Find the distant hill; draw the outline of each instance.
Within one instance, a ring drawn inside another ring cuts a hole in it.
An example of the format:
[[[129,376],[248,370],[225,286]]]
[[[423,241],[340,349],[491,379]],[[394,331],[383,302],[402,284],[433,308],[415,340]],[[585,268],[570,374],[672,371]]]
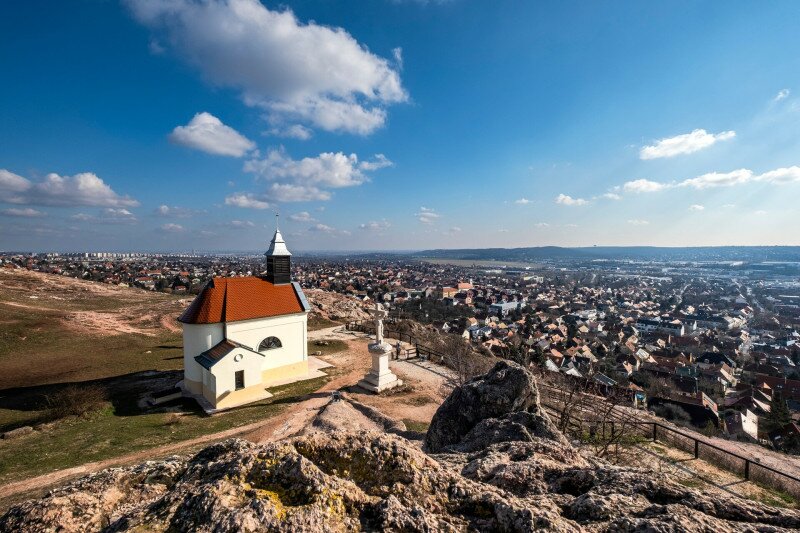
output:
[[[409,254],[415,258],[466,260],[525,261],[535,262],[539,261],[572,259],[577,260],[605,259],[612,260],[658,260],[681,261],[745,261],[749,262],[772,261],[786,261],[795,262],[800,261],[800,246],[731,246],[709,247],[660,247],[644,246],[614,247],[606,246],[569,248],[553,246],[541,247],[466,249],[441,249],[425,250]]]

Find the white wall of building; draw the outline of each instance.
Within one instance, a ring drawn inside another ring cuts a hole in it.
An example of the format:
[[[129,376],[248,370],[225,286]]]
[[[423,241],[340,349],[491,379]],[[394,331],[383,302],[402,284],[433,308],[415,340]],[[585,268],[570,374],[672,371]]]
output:
[[[746,408],[741,418],[743,431],[754,439],[758,440],[758,418],[756,414],[747,409]]]
[[[215,324],[183,324],[184,367],[185,371],[185,378],[195,382],[203,382],[202,368],[193,358],[224,340],[224,326],[220,323]]]
[[[261,370],[263,371],[286,365],[297,363],[307,359],[307,313],[302,313],[290,315],[234,322],[226,324],[226,334],[228,339],[248,347],[252,350],[257,351],[260,343],[267,337],[274,336],[281,340],[282,347],[264,352]]]
[[[215,387],[213,396],[218,398],[235,391],[235,371],[244,371],[244,382],[245,388],[256,386],[261,383],[261,367],[264,356],[250,352],[241,348],[238,348],[233,350],[223,358],[213,365],[210,373],[215,377]]]

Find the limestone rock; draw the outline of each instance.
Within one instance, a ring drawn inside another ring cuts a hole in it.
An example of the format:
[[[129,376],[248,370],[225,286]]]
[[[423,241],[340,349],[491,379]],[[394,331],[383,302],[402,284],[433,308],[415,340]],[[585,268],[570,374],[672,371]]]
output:
[[[682,486],[667,475],[636,468],[609,465],[600,460],[587,461],[559,434],[539,408],[534,378],[525,370],[513,364],[500,364],[486,375],[456,390],[436,415],[439,433],[449,428],[457,432],[456,438],[435,437],[441,453],[428,455],[406,439],[382,431],[375,417],[363,415],[351,402],[334,402],[307,433],[277,443],[256,444],[234,439],[208,447],[191,458],[173,458],[132,467],[111,469],[80,479],[41,498],[14,506],[0,518],[0,531],[168,531],[173,532],[332,531],[500,531],[517,532],[543,530],[565,532],[788,531],[800,529],[800,513],[735,498],[709,495]],[[449,425],[441,413],[457,414],[461,408],[465,414]],[[361,424],[341,424],[342,418],[364,418]]]
[[[480,422],[487,419],[500,418],[511,413],[525,411],[538,414],[540,410],[538,391],[533,375],[518,364],[508,361],[500,361],[486,374],[475,378],[463,385],[455,388],[437,411],[432,420],[425,441],[427,449],[432,452],[442,451],[447,447],[458,443]]]

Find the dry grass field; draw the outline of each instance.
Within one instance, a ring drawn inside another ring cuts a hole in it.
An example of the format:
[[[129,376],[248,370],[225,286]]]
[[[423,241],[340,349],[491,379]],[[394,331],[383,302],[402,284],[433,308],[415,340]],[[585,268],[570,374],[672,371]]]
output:
[[[275,388],[273,398],[212,417],[206,416],[193,402],[178,400],[154,410],[141,408],[141,399],[147,394],[172,387],[182,376],[182,338],[176,318],[189,303],[187,298],[19,270],[0,270],[0,433],[23,426],[33,426],[36,431],[11,439],[0,439],[0,484],[92,461],[98,461],[225,430],[268,418],[326,383],[327,377]]]

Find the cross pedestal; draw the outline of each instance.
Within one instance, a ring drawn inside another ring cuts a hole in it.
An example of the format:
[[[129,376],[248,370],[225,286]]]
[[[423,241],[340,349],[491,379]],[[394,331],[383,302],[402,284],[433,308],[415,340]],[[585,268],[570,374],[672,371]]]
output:
[[[375,319],[376,338],[374,342],[369,344],[368,348],[372,358],[372,368],[358,384],[361,388],[377,393],[402,385],[403,382],[389,369],[389,364],[390,354],[393,350],[391,346],[383,341],[383,320],[388,314],[383,308],[381,304],[376,302],[375,309],[371,311]]]
[[[374,342],[368,345],[369,351],[372,357],[372,368],[358,384],[361,388],[377,393],[402,385],[403,381],[398,378],[389,368],[389,364],[390,354],[393,350],[390,344]]]

